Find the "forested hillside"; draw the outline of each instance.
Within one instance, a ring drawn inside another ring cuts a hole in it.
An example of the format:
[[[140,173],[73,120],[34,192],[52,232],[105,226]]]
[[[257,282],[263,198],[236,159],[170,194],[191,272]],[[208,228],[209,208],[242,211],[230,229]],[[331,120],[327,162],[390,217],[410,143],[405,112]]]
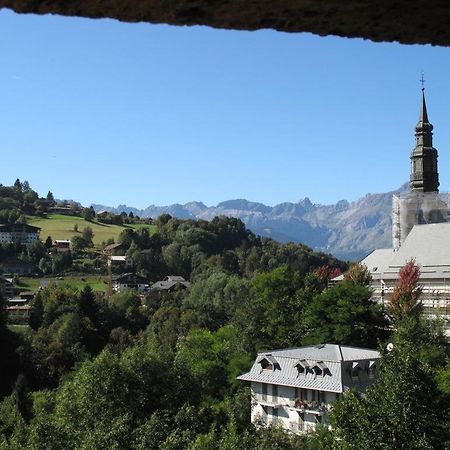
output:
[[[351,266],[342,283],[329,287],[329,279],[348,269],[347,264],[300,244],[284,244],[252,234],[238,218],[217,217],[210,220],[180,220],[164,214],[154,221],[155,230],[151,234],[147,227],[124,229],[118,240],[134,271],[149,280],[159,280],[168,275],[182,276],[192,284],[165,291],[148,291],[142,295],[131,289],[109,295],[62,282],[42,288],[32,301],[28,325],[11,326],[2,308],[0,316],[0,353],[3,362],[0,374],[0,448],[9,450],[28,449],[161,449],[165,450],[300,449],[446,448],[448,442],[448,418],[445,413],[433,415],[433,426],[427,425],[429,403],[433,411],[446,411],[450,393],[446,347],[439,327],[420,318],[420,306],[412,304],[414,287],[404,283],[390,311],[371,301],[370,278],[364,267]],[[395,352],[383,354],[379,380],[366,400],[352,393],[336,404],[331,416],[333,431],[321,426],[317,432],[302,436],[290,435],[275,427],[259,428],[250,423],[251,389],[235,378],[249,369],[258,351],[328,342],[381,349],[393,341]],[[395,441],[389,433],[378,433],[380,424],[383,430],[398,425]],[[407,300],[412,314],[404,307]],[[97,268],[106,274],[106,266]]]
[[[340,258],[358,261],[376,248],[390,247],[391,243],[391,227],[392,195],[405,189],[406,185],[395,191],[377,194],[368,194],[358,200],[351,202],[344,200],[329,205],[315,204],[307,197],[296,203],[287,202],[271,206],[242,199],[225,201],[210,207],[200,202],[192,202],[167,206],[150,206],[141,210],[123,205],[113,208],[102,205],[92,205],[96,211],[107,209],[116,213],[131,212],[142,217],[157,217],[163,213],[182,219],[198,219],[209,220],[218,215],[240,218],[248,228],[258,235],[272,238],[280,242],[293,242],[305,244],[318,251],[324,251]]]

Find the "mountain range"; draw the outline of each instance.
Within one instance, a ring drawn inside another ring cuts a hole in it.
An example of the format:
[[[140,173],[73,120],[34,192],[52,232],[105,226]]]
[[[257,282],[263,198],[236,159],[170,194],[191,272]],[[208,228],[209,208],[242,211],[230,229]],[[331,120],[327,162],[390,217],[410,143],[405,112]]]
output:
[[[181,219],[200,219],[209,220],[218,215],[230,216],[239,218],[254,232],[262,236],[270,237],[281,242],[291,241],[305,244],[317,250],[326,252],[343,259],[359,260],[376,248],[390,247],[392,238],[391,229],[392,224],[391,215],[392,194],[407,190],[407,183],[397,190],[385,193],[367,195],[353,202],[342,200],[332,205],[313,204],[307,197],[296,203],[281,203],[274,206],[270,206],[242,199],[224,201],[215,206],[208,207],[201,202],[192,202],[167,206],[159,206],[151,205],[142,210],[124,205],[113,207],[97,204],[92,205],[96,212],[104,210],[116,213],[130,212],[143,218],[155,218],[165,213]]]

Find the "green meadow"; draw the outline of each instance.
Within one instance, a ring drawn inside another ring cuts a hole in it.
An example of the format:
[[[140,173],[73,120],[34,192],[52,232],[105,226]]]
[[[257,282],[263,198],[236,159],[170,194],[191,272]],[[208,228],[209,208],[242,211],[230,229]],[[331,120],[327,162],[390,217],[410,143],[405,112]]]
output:
[[[28,223],[41,228],[40,237],[44,242],[49,235],[53,240],[58,239],[70,239],[76,234],[81,234],[83,228],[88,226],[92,228],[94,235],[93,241],[96,246],[112,237],[116,243],[121,232],[127,228],[140,229],[144,227],[148,227],[151,233],[155,231],[156,226],[143,224],[134,224],[121,226],[117,225],[105,224],[94,221],[89,222],[81,217],[75,216],[56,214],[49,214],[46,218],[36,217],[30,217]],[[73,231],[76,224],[78,228],[78,232]]]
[[[66,275],[68,276],[53,277],[35,278],[20,276],[16,283],[16,288],[21,291],[25,291],[36,292],[40,286],[44,286],[50,284],[63,284],[72,286],[80,290],[84,288],[84,286],[88,285],[95,291],[106,292],[108,287],[108,276],[92,275]]]

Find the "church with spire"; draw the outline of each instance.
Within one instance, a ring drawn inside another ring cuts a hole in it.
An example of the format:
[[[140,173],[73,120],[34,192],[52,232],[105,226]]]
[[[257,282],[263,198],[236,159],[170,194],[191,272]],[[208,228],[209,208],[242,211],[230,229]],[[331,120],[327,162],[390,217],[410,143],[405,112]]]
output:
[[[392,220],[393,248],[398,250],[415,225],[448,222],[450,218],[449,198],[448,194],[440,195],[439,190],[438,153],[433,146],[433,126],[429,121],[424,90],[422,86],[422,97],[418,123],[415,128],[415,146],[410,155],[411,166],[410,179],[410,192],[393,196]]]
[[[413,258],[420,267],[421,273],[419,283],[423,289],[420,298],[424,314],[431,318],[439,318],[444,320],[445,332],[450,342],[450,195],[439,191],[438,152],[433,146],[433,126],[429,120],[424,90],[422,88],[422,95],[419,120],[415,128],[415,146],[410,155],[411,166],[409,192],[393,195],[392,223],[393,241],[393,248],[376,249],[360,262],[367,267],[372,277],[373,300],[383,304],[387,302],[398,280],[400,269]]]

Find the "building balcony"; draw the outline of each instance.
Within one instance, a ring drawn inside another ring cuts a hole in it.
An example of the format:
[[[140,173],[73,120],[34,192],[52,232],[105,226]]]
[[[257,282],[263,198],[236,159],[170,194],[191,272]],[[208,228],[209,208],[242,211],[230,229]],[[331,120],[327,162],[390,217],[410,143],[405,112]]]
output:
[[[278,397],[260,394],[254,394],[254,400],[259,404],[263,406],[267,406],[276,408],[282,406],[283,406],[283,401],[282,403]]]
[[[324,415],[330,409],[330,405],[323,402],[304,400],[298,399],[290,400],[289,405],[290,408],[298,411],[304,413],[310,413],[320,415]]]

